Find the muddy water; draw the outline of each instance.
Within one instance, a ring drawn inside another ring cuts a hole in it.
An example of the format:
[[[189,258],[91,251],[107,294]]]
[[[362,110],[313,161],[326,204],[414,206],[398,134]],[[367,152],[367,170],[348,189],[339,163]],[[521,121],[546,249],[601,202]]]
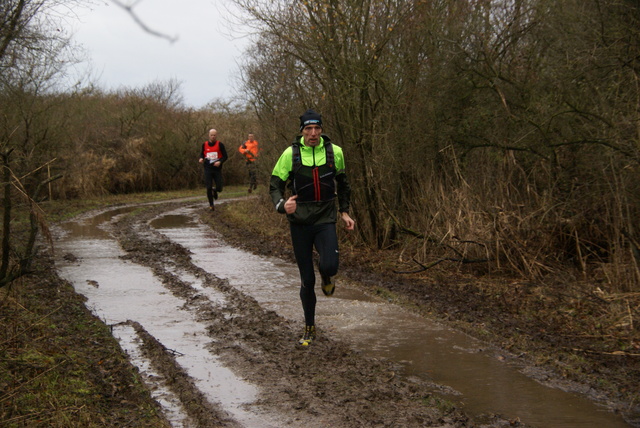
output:
[[[332,299],[319,296],[316,322],[325,334],[335,334],[352,343],[359,349],[372,355],[400,362],[407,373],[426,377],[452,388],[450,399],[458,402],[472,414],[498,413],[534,426],[547,427],[628,427],[621,418],[577,395],[545,386],[522,374],[517,366],[510,365],[500,353],[465,335],[407,312],[396,306],[368,296],[347,284],[342,284]],[[194,263],[218,276],[228,278],[231,285],[252,296],[265,307],[287,317],[300,318],[301,314],[298,292],[299,278],[296,267],[278,260],[255,256],[228,246],[206,227],[190,220],[194,214],[177,211],[151,223],[172,240],[191,250]]]
[[[449,393],[448,398],[459,403],[472,415],[496,413],[537,427],[628,427],[622,418],[577,395],[543,385],[522,373],[520,367],[493,349],[463,334],[416,316],[382,300],[368,296],[341,280],[333,299],[318,295],[317,323],[320,334],[334,335],[369,355],[397,362],[405,373],[425,377],[445,386]],[[226,369],[193,338],[202,328],[191,314],[181,310],[182,303],[165,290],[149,271],[119,258],[122,251],[101,226],[127,211],[125,207],[68,226],[57,244],[59,256],[68,252],[82,256],[79,261],[60,260],[60,273],[74,284],[77,290],[88,297],[88,305],[108,324],[119,324],[131,319],[137,321],[168,348],[178,350],[183,357],[179,361],[213,402],[218,402],[244,426],[278,426],[278,415],[253,414],[250,406],[256,395],[255,388]],[[288,319],[298,320],[302,316],[298,295],[299,278],[296,266],[274,258],[256,256],[225,245],[216,234],[194,220],[197,216],[188,208],[182,208],[152,220],[151,225],[170,239],[190,250],[194,264],[219,277],[228,279],[231,285],[256,299],[261,305]],[[144,373],[154,376],[141,357],[136,359],[136,346],[133,333],[124,327],[113,330]],[[184,417],[170,393],[159,386],[156,392],[158,398],[167,405],[174,425],[180,427]],[[223,303],[223,297],[203,289],[212,301]],[[197,287],[197,278],[186,278]],[[165,313],[173,314],[169,321]]]
[[[105,213],[78,223],[66,224],[56,243],[58,256],[63,258],[56,262],[60,275],[72,283],[77,291],[87,297],[87,306],[108,325],[114,325],[113,333],[151,385],[159,377],[142,357],[139,347],[139,340],[132,328],[125,323],[135,321],[139,323],[168,349],[175,351],[177,361],[195,381],[199,389],[209,397],[211,401],[220,403],[226,411],[245,426],[280,426],[276,420],[270,421],[269,416],[253,414],[244,407],[255,399],[257,391],[253,386],[234,376],[232,372],[220,364],[214,355],[207,351],[201,338],[206,336],[205,326],[196,321],[195,316],[182,308],[184,302],[177,299],[169,293],[148,269],[120,259],[124,252],[101,225],[132,209],[122,208]],[[167,416],[175,427],[189,426],[186,414],[180,406],[180,400],[161,384],[157,384],[152,395],[165,407]],[[203,293],[207,293],[210,301],[223,303],[223,297],[216,294],[215,290],[200,288]],[[78,260],[64,260],[65,253],[78,255]]]

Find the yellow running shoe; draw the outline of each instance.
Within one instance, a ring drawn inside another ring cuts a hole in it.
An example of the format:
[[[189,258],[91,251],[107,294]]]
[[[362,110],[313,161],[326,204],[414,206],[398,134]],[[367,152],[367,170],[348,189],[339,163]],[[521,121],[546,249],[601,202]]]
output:
[[[315,326],[305,326],[305,330],[303,335],[301,339],[299,340],[299,344],[303,346],[309,346],[309,345],[316,337],[316,331]]]
[[[322,279],[322,286],[321,286],[323,293],[327,296],[332,296],[335,290],[335,281],[332,281],[331,277],[327,276],[321,275]]]

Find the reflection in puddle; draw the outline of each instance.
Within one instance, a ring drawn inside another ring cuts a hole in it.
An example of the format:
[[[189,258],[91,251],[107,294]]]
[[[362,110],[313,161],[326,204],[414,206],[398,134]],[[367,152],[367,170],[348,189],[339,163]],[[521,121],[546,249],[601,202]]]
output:
[[[405,373],[427,378],[452,389],[450,399],[459,403],[472,415],[497,413],[510,418],[518,418],[526,424],[543,427],[576,427],[611,428],[628,426],[620,417],[580,396],[542,385],[521,373],[519,367],[510,364],[493,349],[468,336],[407,312],[400,308],[369,296],[341,282],[339,276],[336,297],[329,299],[319,296],[317,310],[318,328],[325,334],[337,336],[370,356],[387,359],[402,364]],[[192,221],[195,215],[187,209],[180,209],[155,220],[150,224],[169,238],[190,250],[194,264],[222,278],[227,278],[231,285],[254,298],[266,309],[271,310],[288,319],[300,320],[301,312],[298,296],[299,276],[295,265],[271,258],[258,256],[227,246],[206,226]]]
[[[105,223],[119,215],[131,211],[131,207],[110,211],[77,224],[64,225],[64,237],[57,241],[58,254],[74,254],[76,258],[59,258],[56,262],[59,274],[73,284],[76,291],[87,298],[86,306],[108,325],[117,326],[134,320],[167,348],[176,351],[176,360],[194,381],[198,388],[214,403],[218,403],[244,426],[277,427],[267,414],[254,414],[248,406],[257,398],[257,388],[236,376],[218,361],[217,357],[207,350],[209,339],[205,325],[197,321],[197,315],[184,308],[184,301],[173,296],[152,273],[149,269],[122,259],[123,251],[103,227]],[[156,376],[139,350],[137,336],[129,328],[119,327],[114,329],[114,335],[129,354],[131,360],[147,378]],[[186,417],[180,406],[179,401],[168,389],[161,388],[153,393],[167,408],[167,416],[174,426],[183,426]],[[224,306],[224,296],[218,290],[203,287],[201,281],[192,275],[185,275],[185,282],[192,283],[199,294],[208,298],[213,305]]]
[[[77,221],[64,223],[62,226],[63,230],[71,236],[98,239],[112,239],[108,232],[104,229],[101,226],[110,221],[119,215],[128,213],[133,211],[136,207],[123,207],[102,213],[92,217]]]
[[[184,215],[164,215],[166,216],[159,217],[151,221],[150,224],[153,227],[159,229],[182,228],[187,227],[191,227],[196,225],[195,219],[192,217],[188,217]]]

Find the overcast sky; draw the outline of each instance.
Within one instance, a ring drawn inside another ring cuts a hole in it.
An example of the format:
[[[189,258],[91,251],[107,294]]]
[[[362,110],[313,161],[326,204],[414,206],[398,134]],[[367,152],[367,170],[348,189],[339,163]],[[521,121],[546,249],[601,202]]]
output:
[[[249,42],[246,38],[233,38],[227,10],[223,7],[229,2],[217,0],[138,0],[133,10],[148,28],[177,40],[172,42],[144,31],[125,10],[107,0],[89,10],[75,10],[79,20],[69,22],[74,35],[74,40],[85,48],[91,58],[93,74],[104,89],[117,89],[121,87],[141,87],[156,81],[167,81],[173,78],[180,82],[185,104],[190,107],[198,108],[217,98],[229,99],[236,94],[237,86],[235,79],[238,74],[238,62]],[[129,0],[120,0],[125,4],[134,3]]]

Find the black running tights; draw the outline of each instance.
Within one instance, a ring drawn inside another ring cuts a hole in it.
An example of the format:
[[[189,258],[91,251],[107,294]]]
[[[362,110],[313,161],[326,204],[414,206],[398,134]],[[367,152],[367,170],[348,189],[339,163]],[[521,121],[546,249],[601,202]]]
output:
[[[290,228],[293,248],[301,279],[301,285],[300,294],[306,325],[315,325],[315,311],[316,303],[315,284],[316,280],[313,259],[313,252],[314,246],[319,256],[319,264],[318,268],[321,275],[331,277],[337,273],[339,262],[338,243],[335,223],[329,223],[314,225],[303,225],[290,223]]]
[[[221,168],[207,167],[205,165],[204,172],[204,181],[206,189],[208,201],[212,207],[214,203],[214,199],[213,195],[214,189],[218,192],[222,192],[223,186],[222,172]]]

